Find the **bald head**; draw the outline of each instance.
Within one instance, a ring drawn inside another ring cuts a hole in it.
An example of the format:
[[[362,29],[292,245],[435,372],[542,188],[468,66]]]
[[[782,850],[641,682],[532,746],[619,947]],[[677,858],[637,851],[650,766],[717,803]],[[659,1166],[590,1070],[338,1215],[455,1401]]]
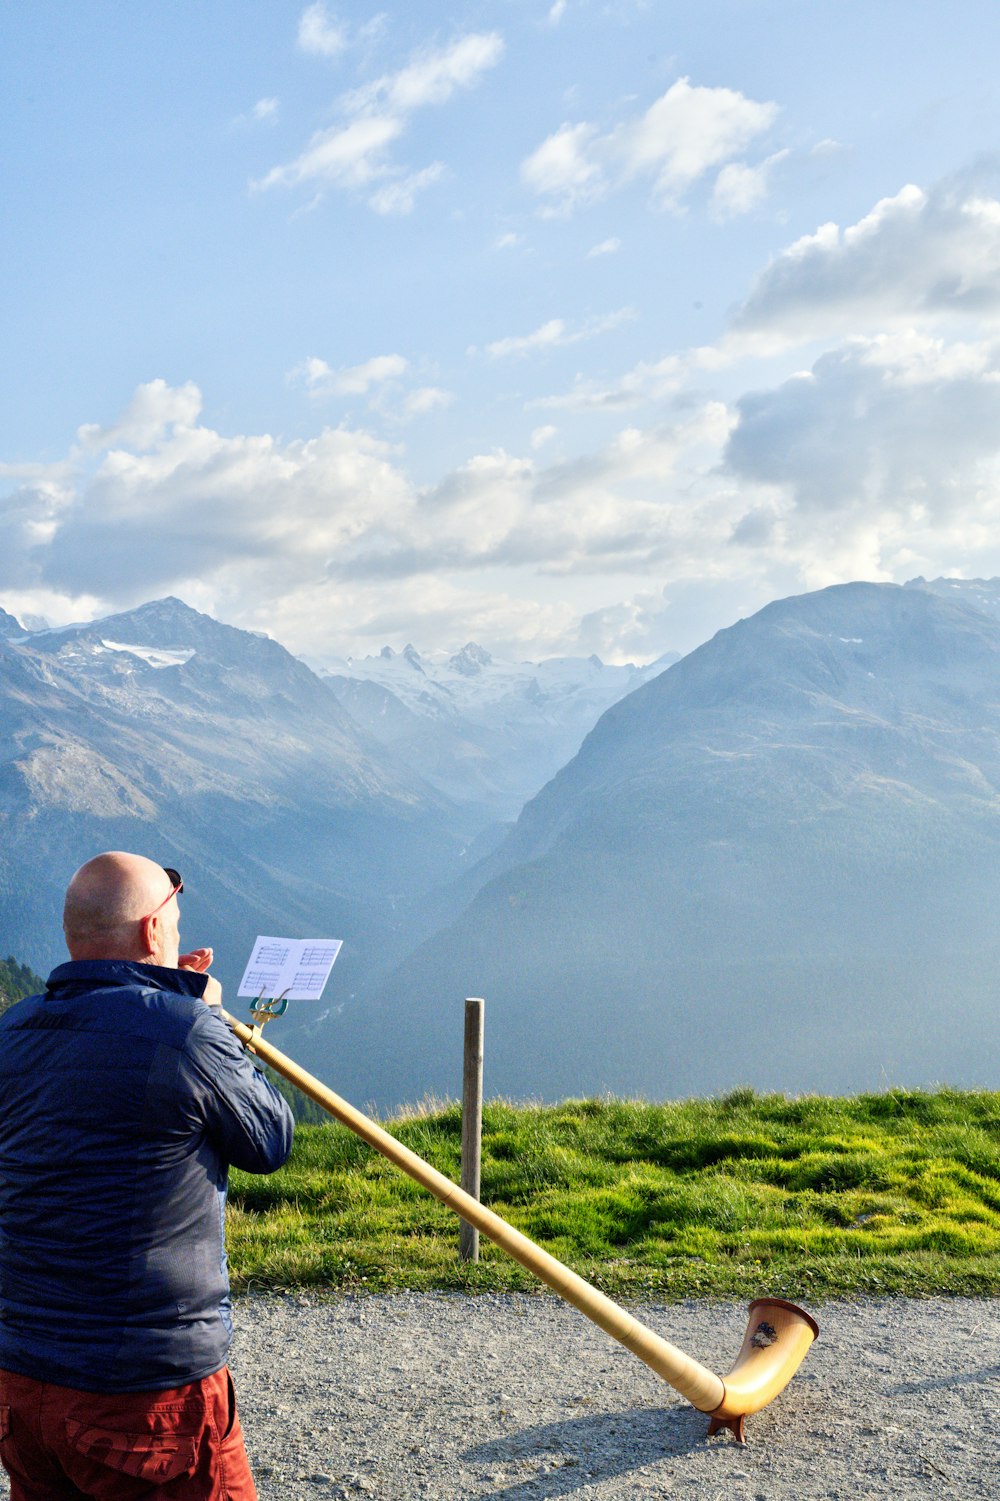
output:
[[[124,852],[106,852],[85,863],[72,877],[66,893],[63,923],[68,948],[72,959],[125,959],[141,962],[174,965],[177,958],[177,902],[168,900],[174,885],[163,867],[144,857]]]

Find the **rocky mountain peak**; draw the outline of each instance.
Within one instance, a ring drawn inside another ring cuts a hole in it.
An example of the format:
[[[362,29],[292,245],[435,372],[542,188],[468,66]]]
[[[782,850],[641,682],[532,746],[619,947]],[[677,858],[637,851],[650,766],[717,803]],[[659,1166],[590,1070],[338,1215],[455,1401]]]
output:
[[[0,608],[0,638],[12,639],[21,637],[26,634],[17,618]]]
[[[451,657],[448,663],[449,668],[465,676],[474,676],[480,673],[484,667],[490,666],[493,661],[491,654],[485,649],[473,642],[469,642],[458,652]]]

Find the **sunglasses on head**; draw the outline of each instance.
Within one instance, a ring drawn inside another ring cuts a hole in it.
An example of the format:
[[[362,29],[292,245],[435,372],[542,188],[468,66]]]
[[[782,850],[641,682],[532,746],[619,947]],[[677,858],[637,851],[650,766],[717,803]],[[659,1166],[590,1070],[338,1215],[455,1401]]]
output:
[[[176,869],[164,866],[164,870],[171,882],[172,890],[157,906],[140,921],[144,921],[156,914],[173,898],[184,892],[184,885],[182,877]]]

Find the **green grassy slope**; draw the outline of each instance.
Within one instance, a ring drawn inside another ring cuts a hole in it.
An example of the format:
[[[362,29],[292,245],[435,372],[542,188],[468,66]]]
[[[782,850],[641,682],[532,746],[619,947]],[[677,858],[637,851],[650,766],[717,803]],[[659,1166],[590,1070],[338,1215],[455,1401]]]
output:
[[[611,1295],[622,1297],[755,1296],[765,1292],[807,1302],[833,1295],[957,1293],[1000,1295],[1000,1093],[894,1092],[849,1098],[762,1096],[741,1089],[719,1099],[657,1105],[608,1099],[571,1101],[552,1108],[488,1104],[484,1118],[482,1201]],[[236,1287],[527,1289],[539,1285],[515,1263],[484,1240],[480,1265],[463,1267],[457,1260],[458,1219],[342,1126],[300,1127],[291,1163],[268,1179],[233,1172],[229,1215],[230,1257]],[[388,1123],[391,1132],[453,1179],[459,1176],[460,1112],[454,1105]]]

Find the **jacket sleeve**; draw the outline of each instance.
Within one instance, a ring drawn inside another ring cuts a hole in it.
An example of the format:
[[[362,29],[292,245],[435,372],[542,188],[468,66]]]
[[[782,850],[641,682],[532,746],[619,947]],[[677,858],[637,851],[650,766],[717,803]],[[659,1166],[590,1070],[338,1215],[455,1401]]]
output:
[[[201,1105],[208,1134],[224,1162],[247,1172],[272,1173],[286,1161],[291,1150],[295,1123],[287,1102],[253,1065],[248,1054],[219,1016],[206,1006],[200,1006],[185,1048],[184,1069]]]

